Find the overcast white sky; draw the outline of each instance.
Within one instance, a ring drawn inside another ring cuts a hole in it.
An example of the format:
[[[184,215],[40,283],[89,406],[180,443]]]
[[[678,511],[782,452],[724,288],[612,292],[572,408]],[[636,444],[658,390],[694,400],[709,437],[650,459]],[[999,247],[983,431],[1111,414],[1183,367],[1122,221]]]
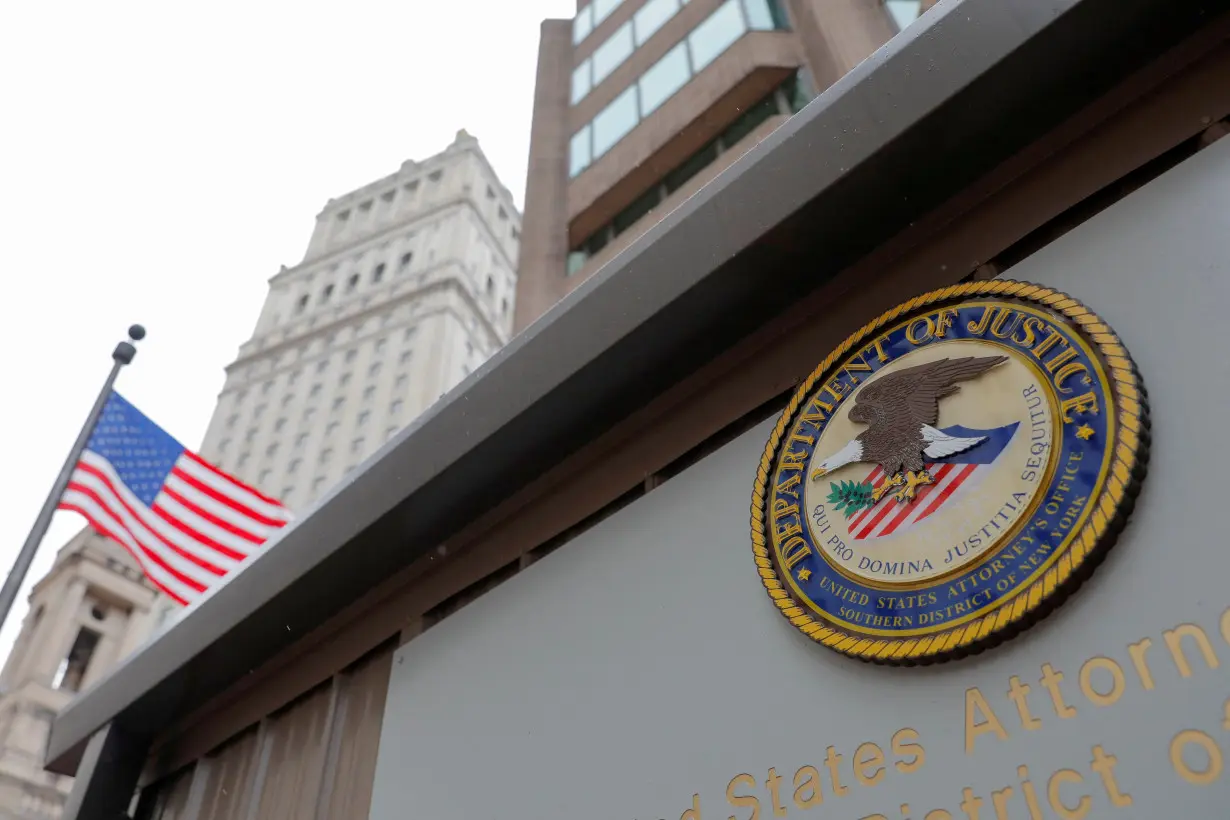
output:
[[[316,214],[327,200],[396,170],[405,158],[422,159],[446,147],[462,126],[475,135],[503,181],[522,205],[540,21],[571,16],[575,0],[351,0],[347,3],[223,0],[209,4],[71,0],[61,3],[8,3],[0,15],[0,264],[5,265],[5,402],[0,403],[3,466],[0,470],[0,574],[7,573],[110,366],[110,353],[131,322],[143,322],[150,333],[118,384],[125,396],[190,448],[198,447],[223,380],[223,369],[252,331],[270,275],[301,260]],[[0,637],[0,657],[6,657],[25,610],[29,587],[50,568],[54,553],[84,522],[73,513],[59,513]]]

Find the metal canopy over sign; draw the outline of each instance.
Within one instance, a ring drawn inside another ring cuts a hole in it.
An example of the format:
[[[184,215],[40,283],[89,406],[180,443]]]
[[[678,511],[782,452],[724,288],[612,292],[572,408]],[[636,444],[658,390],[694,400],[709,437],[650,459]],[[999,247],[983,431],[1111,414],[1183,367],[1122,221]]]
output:
[[[1002,280],[959,285],[920,296],[889,311],[848,338],[801,384],[770,436],[756,478],[752,511],[752,544],[762,579],[773,600],[792,624],[819,643],[860,659],[893,664],[928,663],[976,652],[1015,634],[1049,612],[1088,577],[1125,523],[1147,464],[1149,420],[1145,391],[1130,356],[1108,325],[1074,298],[1038,285]]]

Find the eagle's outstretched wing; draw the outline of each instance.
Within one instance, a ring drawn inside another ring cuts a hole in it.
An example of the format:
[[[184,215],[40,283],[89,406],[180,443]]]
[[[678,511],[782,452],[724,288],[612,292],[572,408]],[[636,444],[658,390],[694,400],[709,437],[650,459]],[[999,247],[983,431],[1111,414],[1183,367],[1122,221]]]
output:
[[[972,379],[1007,360],[1007,356],[988,356],[942,359],[908,368],[886,375],[866,385],[857,396],[855,406],[864,405],[874,406],[893,415],[904,414],[908,416],[911,425],[935,425],[938,421],[938,401],[958,391],[960,382]]]

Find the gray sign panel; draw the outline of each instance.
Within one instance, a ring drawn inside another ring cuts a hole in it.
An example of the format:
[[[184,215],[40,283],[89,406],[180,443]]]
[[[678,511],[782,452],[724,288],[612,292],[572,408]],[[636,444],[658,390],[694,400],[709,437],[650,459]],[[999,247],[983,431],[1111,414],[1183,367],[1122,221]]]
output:
[[[1155,430],[1151,466],[1136,513],[1105,564],[1061,609],[1023,635],[976,657],[928,668],[884,668],[853,661],[809,642],[778,614],[757,577],[749,546],[748,513],[753,474],[771,424],[766,422],[399,650],[390,685],[371,817],[445,820],[615,818],[622,820],[767,820],[780,817],[851,818],[1225,818],[1230,779],[1230,546],[1224,536],[1230,451],[1225,409],[1230,401],[1225,319],[1230,292],[1230,139],[1196,156],[1013,269],[1012,276],[1068,290],[1110,321],[1136,358],[1149,390]]]

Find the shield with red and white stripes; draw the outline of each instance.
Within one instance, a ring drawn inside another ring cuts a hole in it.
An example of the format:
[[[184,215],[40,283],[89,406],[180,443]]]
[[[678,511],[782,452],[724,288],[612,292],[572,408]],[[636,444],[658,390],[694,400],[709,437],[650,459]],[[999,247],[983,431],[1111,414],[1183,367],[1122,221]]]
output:
[[[974,491],[991,472],[996,461],[1006,449],[1020,424],[1015,423],[986,431],[956,426],[944,428],[942,432],[955,437],[984,439],[967,451],[926,463],[926,468],[935,482],[919,488],[914,499],[903,504],[895,500],[896,490],[891,490],[877,503],[854,514],[847,522],[850,535],[856,540],[870,540],[904,533],[967,493]],[[862,481],[878,489],[888,477],[877,465]]]

